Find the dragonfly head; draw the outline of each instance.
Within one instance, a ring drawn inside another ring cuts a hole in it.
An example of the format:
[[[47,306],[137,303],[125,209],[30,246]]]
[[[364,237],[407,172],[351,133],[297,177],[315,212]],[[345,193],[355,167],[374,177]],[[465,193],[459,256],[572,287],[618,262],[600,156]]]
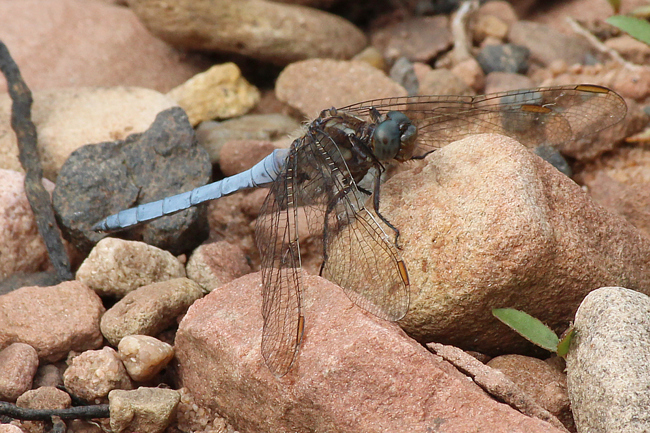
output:
[[[381,161],[386,161],[394,158],[400,161],[404,161],[411,158],[415,145],[415,140],[417,136],[417,127],[411,123],[410,119],[403,113],[399,111],[391,111],[386,114],[386,118],[377,125],[374,132],[372,140],[374,155]]]

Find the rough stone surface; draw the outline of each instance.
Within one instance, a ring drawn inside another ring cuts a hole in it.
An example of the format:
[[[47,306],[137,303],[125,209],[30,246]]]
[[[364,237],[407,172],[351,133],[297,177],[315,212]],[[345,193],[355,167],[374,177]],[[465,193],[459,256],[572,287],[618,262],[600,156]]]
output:
[[[502,44],[498,45],[487,45],[480,51],[476,57],[477,60],[486,74],[493,72],[525,73],[528,69],[528,60],[530,53],[526,47],[520,45],[510,44]]]
[[[545,25],[528,21],[521,20],[512,24],[508,34],[508,38],[511,43],[523,46],[530,50],[530,60],[544,66],[548,66],[554,61],[561,59],[570,65],[577,63],[581,64],[588,63],[589,57],[594,58],[593,49],[583,36],[562,34]],[[553,38],[548,36],[553,34]]]
[[[508,406],[491,399],[456,369],[409,338],[395,325],[381,320],[355,307],[337,286],[317,277],[305,277],[303,312],[305,319],[305,331],[297,361],[287,375],[276,378],[264,364],[260,352],[262,328],[260,284],[260,274],[250,274],[213,292],[191,307],[179,327],[176,344],[183,385],[189,389],[198,403],[223,415],[239,431],[320,431],[343,432],[430,431],[442,428],[455,432],[475,432],[478,425],[490,432],[554,432],[559,431],[542,421],[525,417]]]
[[[207,292],[214,290],[227,283],[241,276],[251,272],[251,268],[243,251],[237,246],[224,241],[212,242],[214,243],[205,244],[196,249],[188,261],[186,268],[187,272],[189,278],[196,282]]]
[[[39,151],[45,177],[53,181],[57,178],[60,168],[73,151],[86,144],[125,139],[130,134],[145,131],[151,124],[159,112],[176,105],[173,100],[153,90],[133,87],[91,88],[78,87],[38,91],[33,93],[32,119],[37,129]],[[0,168],[23,171],[18,159],[18,153],[16,137],[10,125],[11,101],[7,93],[0,95]]]
[[[220,151],[226,142],[240,140],[275,141],[299,130],[300,124],[289,116],[273,113],[275,114],[252,114],[220,122],[209,121],[201,123],[197,128],[196,133],[198,141],[210,154],[211,161],[214,165],[220,162]]]
[[[63,382],[62,375],[63,367],[61,368],[55,364],[45,364],[39,366],[33,381],[33,387],[35,388],[47,386],[54,387],[62,386]]]
[[[276,94],[279,100],[287,103],[300,111],[309,118],[314,118],[324,109],[328,109],[332,107],[340,107],[365,100],[386,97],[407,96],[406,90],[389,78],[382,72],[363,62],[353,61],[339,61],[327,59],[312,59],[291,64],[282,71],[276,82]]]
[[[419,87],[418,94],[423,95],[474,95],[475,93],[472,88],[459,77],[452,72],[446,69],[433,69],[422,75],[424,76],[419,81]]]
[[[149,388],[141,387],[131,391],[115,390],[110,392],[109,396],[110,414],[111,412],[110,422],[111,430],[115,433],[161,433],[167,428],[174,418],[176,409],[180,401],[180,392],[171,389]]]
[[[450,48],[453,42],[452,34],[449,29],[449,19],[443,15],[411,18],[382,28],[372,35],[372,44],[382,53],[384,58],[391,63],[404,56],[411,61],[429,62],[442,52]]]
[[[0,401],[15,401],[21,394],[30,389],[36,372],[38,367],[38,355],[35,349],[28,344],[20,343],[14,343],[0,351]]]
[[[144,335],[131,335],[121,339],[118,346],[118,353],[130,377],[135,381],[141,382],[151,379],[166,366],[169,361],[173,358],[174,354],[172,346],[153,337]]]
[[[104,347],[100,350],[87,351],[75,357],[69,362],[69,366],[63,374],[64,384],[67,390],[74,395],[91,403],[104,402],[110,391],[117,389],[131,389],[133,385],[120,358],[115,350],[109,347]]]
[[[502,372],[529,396],[536,400],[542,407],[554,415],[571,431],[575,430],[568,394],[566,375],[545,361],[535,358],[518,355],[502,355],[489,361],[487,365]]]
[[[102,296],[111,296],[119,298],[142,286],[185,276],[185,270],[182,264],[170,253],[142,242],[130,241],[114,238],[105,238],[98,243],[78,269],[76,279],[82,282]]]
[[[113,346],[118,346],[121,339],[129,335],[156,335],[176,322],[177,317],[184,313],[192,303],[203,296],[203,292],[200,286],[191,280],[184,278],[178,278],[141,287],[131,292],[118,302],[103,315],[101,321],[101,329],[104,336]]]
[[[260,92],[243,78],[237,65],[233,63],[226,63],[221,65],[216,65],[206,71],[199,74],[168,92],[167,96],[176,101],[187,113],[190,123],[194,126],[203,121],[219,118],[229,118],[244,115],[260,101]]]
[[[129,5],[151,32],[173,45],[186,48],[239,54],[279,64],[285,64],[309,58],[329,58],[348,59],[363,49],[367,42],[363,33],[349,22],[340,17],[314,9],[262,0],[254,0],[243,2],[228,0],[209,1],[205,0],[175,0],[162,3],[152,0],[130,0]]]
[[[27,391],[16,400],[16,405],[20,407],[32,409],[63,409],[71,407],[71,397],[65,392],[56,388],[47,386],[36,389]],[[21,429],[27,433],[45,433],[50,430],[46,426],[46,422],[34,421],[22,421],[20,424]]]
[[[24,430],[23,430],[19,427],[15,425],[9,424],[0,424],[0,433],[24,433]]]
[[[220,154],[220,167],[224,176],[230,176],[244,171],[250,168],[274,151],[276,148],[273,143],[267,141],[245,140],[234,140],[226,143],[222,148]]]
[[[92,230],[93,226],[103,218],[125,209],[191,190],[210,182],[211,168],[207,152],[196,143],[193,130],[183,110],[177,106],[159,113],[151,127],[141,134],[133,134],[123,140],[84,146],[73,153],[61,169],[53,195],[53,204],[63,231],[76,247],[87,252],[106,235]],[[152,245],[180,254],[196,247],[207,234],[208,230],[204,207],[195,207],[121,232],[121,236],[134,240],[140,240]]]
[[[525,75],[505,72],[492,72],[486,76],[485,87],[485,92],[490,93],[520,89],[534,88],[534,81]]]
[[[611,211],[623,216],[640,230],[650,237],[650,191],[648,187],[650,183],[650,149],[639,147],[626,147],[608,155],[596,163],[586,167],[580,176],[580,183],[586,186],[591,197],[596,201]]]
[[[380,211],[400,230],[401,252],[409,272],[413,294],[409,314],[399,323],[409,334],[422,341],[435,341],[489,354],[517,353],[532,348],[526,341],[493,318],[491,308],[511,307],[523,310],[547,324],[559,333],[566,329],[582,299],[594,288],[603,284],[624,283],[641,291],[650,289],[650,240],[627,222],[594,203],[578,185],[513,140],[497,135],[487,134],[472,137],[453,143],[429,155],[421,165],[413,164],[411,169],[395,176],[383,185]]]
[[[647,295],[620,287],[604,287],[590,293],[580,305],[575,318],[575,335],[567,357],[567,374],[571,404],[578,431],[591,433],[610,432],[632,433],[650,430],[650,390],[648,386],[650,379],[650,300]]]
[[[89,2],[82,0],[52,0],[44,3],[38,0],[15,1],[3,0],[0,4],[0,38],[9,48],[28,86],[33,90],[40,90],[73,86],[98,86],[107,87],[121,85],[145,87],[165,92],[201,71],[208,62],[192,55],[178,51],[152,35],[128,8],[97,1]],[[0,92],[6,92],[6,82],[0,79]]]
[[[70,350],[80,351],[98,348],[102,342],[102,337],[99,331],[99,321],[104,309],[100,298],[82,282],[71,281],[50,287],[25,287],[4,295],[0,296],[0,347],[4,348],[15,341],[28,344],[36,350],[41,360],[53,362],[65,358]]]
[[[44,242],[39,233],[33,213],[26,196],[24,188],[24,174],[11,170],[0,169],[0,258],[0,281],[15,273],[26,273],[42,271],[50,264]],[[54,188],[54,184],[44,179],[43,184],[51,192]]]

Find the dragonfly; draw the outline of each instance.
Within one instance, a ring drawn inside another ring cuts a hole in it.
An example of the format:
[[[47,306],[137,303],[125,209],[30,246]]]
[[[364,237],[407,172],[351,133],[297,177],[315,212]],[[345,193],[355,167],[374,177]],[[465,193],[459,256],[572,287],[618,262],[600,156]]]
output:
[[[289,149],[278,149],[247,171],[184,193],[122,211],[97,223],[92,229],[108,232],[122,229],[173,213],[247,188],[268,187],[269,191],[257,219],[255,236],[261,259],[263,327],[261,353],[270,371],[280,378],[290,371],[297,358],[305,327],[305,319],[301,308],[303,287],[299,225],[305,221],[310,233],[320,240],[319,249],[322,253],[321,275],[340,286],[354,303],[380,318],[396,322],[407,314],[411,296],[407,267],[401,257],[398,241],[399,231],[380,211],[380,188],[382,175],[390,163],[425,157],[429,153],[453,141],[478,133],[497,133],[511,137],[528,147],[554,146],[589,135],[618,123],[625,117],[628,108],[622,97],[610,89],[595,85],[582,84],[501,92],[478,96],[415,96],[375,99],[343,107],[323,110],[318,117],[306,126],[304,134],[293,142]]]

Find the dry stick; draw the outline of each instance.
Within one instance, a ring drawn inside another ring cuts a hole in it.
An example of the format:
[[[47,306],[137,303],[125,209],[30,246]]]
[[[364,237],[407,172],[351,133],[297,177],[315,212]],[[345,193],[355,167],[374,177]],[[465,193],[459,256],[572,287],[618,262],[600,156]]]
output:
[[[552,414],[539,405],[536,401],[523,392],[520,388],[500,371],[484,364],[457,347],[435,343],[428,343],[427,347],[466,374],[473,378],[476,383],[487,392],[524,414],[545,421],[564,432],[569,433],[565,426]]]
[[[479,4],[477,0],[467,0],[461,4],[451,24],[451,29],[454,41],[453,54],[455,63],[459,63],[469,58],[473,58],[469,50],[471,44],[468,26],[468,22],[478,9]]]
[[[567,22],[575,33],[582,36],[598,51],[608,56],[614,61],[620,64],[624,67],[630,70],[637,70],[642,68],[642,66],[626,61],[617,51],[606,46],[590,32],[582,26],[574,19],[570,17],[566,17]]]
[[[49,421],[54,417],[58,417],[62,419],[81,419],[110,418],[109,406],[108,404],[80,406],[63,409],[33,409],[20,407],[10,403],[0,402],[0,416],[4,415],[15,419],[33,421]]]
[[[22,78],[18,67],[12,58],[5,44],[0,40],[0,70],[6,78],[8,91],[12,101],[11,125],[16,135],[19,149],[19,159],[26,172],[25,179],[25,191],[29,202],[36,219],[39,231],[45,243],[51,261],[59,277],[63,281],[73,279],[69,260],[66,253],[56,221],[49,194],[42,185],[43,174],[40,162],[37,146],[36,129],[31,119],[32,94]]]

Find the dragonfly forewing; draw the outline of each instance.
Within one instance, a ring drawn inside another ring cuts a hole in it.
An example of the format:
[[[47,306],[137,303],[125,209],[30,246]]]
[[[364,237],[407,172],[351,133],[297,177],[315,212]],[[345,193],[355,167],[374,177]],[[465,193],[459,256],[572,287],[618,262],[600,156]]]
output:
[[[416,96],[373,100],[348,106],[341,109],[370,121],[372,117],[370,113],[371,107],[383,114],[393,110],[403,111],[418,128],[418,148],[414,155],[421,155],[452,142],[476,133],[497,133],[509,136],[530,147],[542,145],[556,146],[594,133],[612,126],[624,118],[627,110],[625,102],[618,94],[606,88],[593,85],[572,85],[494,93],[480,96]]]

